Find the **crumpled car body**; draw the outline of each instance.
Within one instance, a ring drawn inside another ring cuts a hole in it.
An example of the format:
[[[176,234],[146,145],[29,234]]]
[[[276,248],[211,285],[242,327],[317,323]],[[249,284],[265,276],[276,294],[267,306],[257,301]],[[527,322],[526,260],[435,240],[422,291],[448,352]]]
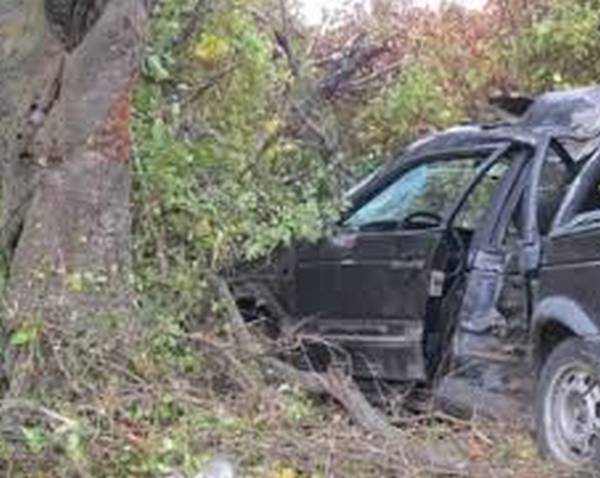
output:
[[[530,101],[522,115],[502,124],[459,127],[431,136],[408,147],[349,194],[350,207],[332,233],[317,243],[300,243],[279,252],[274,262],[231,279],[234,292],[244,310],[262,307],[281,320],[280,326],[332,345],[321,356],[345,354],[354,376],[397,382],[423,382],[436,389],[440,402],[465,412],[489,409],[492,415],[510,417],[535,415],[532,398],[546,363],[565,341],[577,339],[587,344],[600,340],[600,163],[600,87],[543,95]],[[588,462],[600,443],[600,398],[589,398],[582,376],[564,385],[564,424],[542,424],[567,444],[547,444],[547,454],[566,463]],[[577,411],[586,414],[587,422],[580,427]],[[590,388],[596,381],[595,372],[589,372]],[[589,430],[584,438],[577,427]],[[546,397],[537,398],[544,409]]]

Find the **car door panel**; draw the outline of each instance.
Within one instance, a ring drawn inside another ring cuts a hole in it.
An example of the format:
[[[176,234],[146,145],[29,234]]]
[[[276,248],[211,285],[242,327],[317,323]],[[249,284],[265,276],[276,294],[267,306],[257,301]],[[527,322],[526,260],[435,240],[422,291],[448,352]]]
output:
[[[600,263],[597,252],[600,248],[600,223],[582,230],[566,232],[546,239],[543,244],[542,265],[540,272],[540,300],[545,297],[559,295],[568,297],[590,312],[600,310],[600,299],[594,288],[590,288],[590,284],[596,284],[600,279],[599,269]]]
[[[591,327],[583,326],[577,332],[587,333],[600,328],[600,319],[598,315],[600,308],[600,299],[593,286],[600,280],[598,252],[600,245],[600,151],[597,151],[581,168],[577,176],[573,179],[555,218],[551,233],[543,239],[539,280],[539,303],[536,307],[535,320],[547,320],[550,313],[541,310],[551,305],[556,310],[554,319],[562,318],[567,327],[577,329],[580,321],[577,317],[588,317],[597,324]],[[535,323],[536,328],[541,324]]]
[[[371,366],[363,367],[364,374],[371,374],[374,368],[379,377],[389,379],[422,379],[427,377],[424,349],[430,346],[425,339],[425,329],[436,329],[435,322],[445,290],[451,284],[446,273],[455,274],[457,250],[464,256],[466,251],[459,233],[449,230],[444,220],[450,218],[474,190],[474,186],[484,177],[495,178],[497,174],[504,175],[506,168],[496,169],[496,161],[509,149],[505,146],[490,154],[471,153],[454,160],[425,160],[392,182],[354,213],[344,224],[349,230],[312,246],[308,245],[300,250],[296,273],[298,313],[311,324],[311,330],[348,348],[354,368],[361,361]],[[415,225],[407,218],[415,216],[441,221],[438,226],[418,221]],[[462,218],[467,223],[475,221],[471,213]],[[485,201],[485,195],[477,194],[475,202]],[[373,226],[387,229],[373,231]]]
[[[312,247],[306,246],[300,250],[297,273],[298,310],[302,317],[314,317],[312,329],[325,338],[343,346],[352,357],[353,375],[360,377],[376,377],[388,379],[424,379],[425,369],[422,348],[423,323],[428,289],[428,264],[441,236],[441,231],[395,231],[365,233],[341,234]]]
[[[325,319],[357,320],[377,318],[404,320],[422,320],[428,287],[427,266],[441,233],[429,231],[413,231],[409,232],[354,234],[335,238],[316,248],[312,254],[308,251],[301,251],[297,274],[299,313],[304,316],[316,315]]]

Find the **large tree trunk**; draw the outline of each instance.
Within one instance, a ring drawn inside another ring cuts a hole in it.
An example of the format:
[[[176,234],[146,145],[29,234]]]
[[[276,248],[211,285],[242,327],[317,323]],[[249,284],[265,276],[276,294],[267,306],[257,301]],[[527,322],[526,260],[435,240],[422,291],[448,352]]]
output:
[[[48,323],[68,334],[96,334],[99,342],[111,336],[129,315],[129,252],[130,228],[129,205],[130,174],[129,163],[130,146],[129,137],[130,97],[141,59],[147,12],[143,0],[111,0],[101,2],[85,0],[3,0],[0,9],[0,152],[3,177],[3,220],[2,237],[8,264],[8,280],[4,328],[10,335],[23,330],[44,328]],[[12,394],[18,394],[30,382],[31,366],[23,367],[19,341],[13,339],[8,370]],[[84,26],[69,15],[75,2],[97,9],[93,16],[87,14]],[[61,25],[56,25],[61,9],[69,14]],[[69,36],[68,27],[77,31]],[[48,13],[50,7],[54,9],[55,15]]]

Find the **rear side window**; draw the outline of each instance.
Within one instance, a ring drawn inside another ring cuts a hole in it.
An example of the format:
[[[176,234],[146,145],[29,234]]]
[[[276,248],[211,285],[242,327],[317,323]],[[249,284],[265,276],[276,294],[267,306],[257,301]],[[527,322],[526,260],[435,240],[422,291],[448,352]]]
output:
[[[542,169],[538,193],[538,224],[541,235],[546,235],[549,231],[558,210],[572,179],[572,174],[567,165],[553,149],[550,150]]]
[[[595,212],[600,212],[600,180],[597,180],[587,189],[585,194],[579,207],[575,212],[576,217],[577,216],[588,213]]]
[[[573,189],[569,196],[563,209],[561,223],[568,227],[600,225],[600,153],[598,153],[586,163],[580,173],[578,179],[574,182]]]

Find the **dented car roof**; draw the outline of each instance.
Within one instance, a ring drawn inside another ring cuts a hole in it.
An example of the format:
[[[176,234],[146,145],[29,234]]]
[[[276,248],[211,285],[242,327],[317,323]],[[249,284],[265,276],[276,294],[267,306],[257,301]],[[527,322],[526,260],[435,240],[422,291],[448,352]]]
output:
[[[432,134],[416,141],[394,156],[373,174],[361,182],[349,191],[347,197],[352,198],[359,194],[373,180],[393,171],[406,161],[423,155],[438,154],[446,151],[466,148],[496,146],[511,140],[533,145],[541,135],[549,135],[561,144],[575,162],[587,157],[600,146],[600,86],[591,87],[545,93],[536,97],[504,97],[491,102],[510,117],[506,121],[490,124],[478,124],[458,126]]]
[[[503,138],[527,141],[531,136],[548,135],[558,140],[565,148],[575,161],[582,159],[595,150],[600,144],[600,86],[563,91],[549,92],[534,98],[508,97],[492,102],[511,117],[503,123],[475,125],[452,128],[443,132],[431,135],[411,145],[405,152],[410,153],[438,147],[459,147],[463,145],[474,145]]]
[[[521,127],[546,132],[559,140],[575,161],[585,157],[595,150],[600,144],[600,86],[572,90],[546,93],[532,100],[530,105],[522,116],[516,118],[512,123],[512,127]]]

